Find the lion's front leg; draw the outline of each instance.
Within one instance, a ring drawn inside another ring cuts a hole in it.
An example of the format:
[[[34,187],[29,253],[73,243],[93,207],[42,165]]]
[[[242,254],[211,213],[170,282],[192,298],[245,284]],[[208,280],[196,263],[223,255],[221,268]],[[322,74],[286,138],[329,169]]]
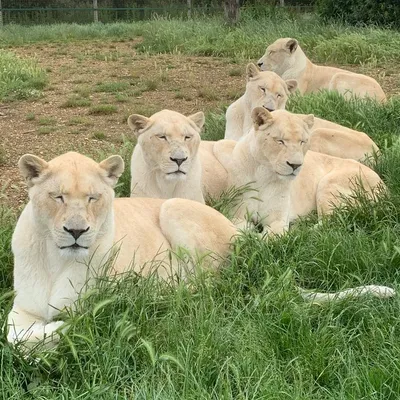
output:
[[[59,340],[59,335],[56,331],[65,323],[61,321],[47,322],[29,313],[14,305],[8,316],[8,323],[7,321],[8,329],[7,339],[12,345],[21,342],[28,348],[32,347],[42,340],[44,343],[47,348],[55,346]]]
[[[263,233],[263,234],[272,235],[281,235],[287,232],[289,227],[287,221],[283,220],[279,220],[271,223],[270,225],[264,226]]]
[[[268,215],[263,221],[263,233],[269,235],[281,235],[287,232],[289,228],[289,211],[285,206],[280,210],[270,210]]]

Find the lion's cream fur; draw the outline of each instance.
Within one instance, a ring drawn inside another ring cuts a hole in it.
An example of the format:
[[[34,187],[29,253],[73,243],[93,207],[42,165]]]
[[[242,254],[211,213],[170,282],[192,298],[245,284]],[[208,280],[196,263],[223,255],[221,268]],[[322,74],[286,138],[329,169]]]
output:
[[[357,74],[343,69],[325,66],[319,66],[312,63],[307,57],[299,45],[296,39],[288,38],[280,38],[267,47],[264,56],[259,59],[258,64],[263,71],[271,71],[275,72],[284,79],[293,79],[297,80],[299,89],[302,94],[306,93],[315,92],[321,89],[335,90],[342,94],[347,98],[353,95],[363,98],[366,97],[374,98],[379,101],[386,101],[386,97],[381,87],[376,80],[368,76],[361,74]]]
[[[118,256],[109,271],[120,273],[132,268],[146,275],[156,268],[156,273],[162,277],[173,276],[181,273],[176,262],[170,262],[169,250],[184,247],[193,254],[210,252],[223,257],[228,254],[231,237],[237,233],[235,227],[221,214],[209,207],[193,201],[180,199],[163,200],[157,199],[114,199],[113,187],[123,170],[123,162],[120,156],[113,156],[99,164],[77,153],[67,153],[48,162],[31,155],[26,155],[21,158],[19,165],[29,187],[30,200],[19,218],[12,240],[12,248],[14,255],[14,288],[16,295],[13,307],[8,318],[8,340],[14,343],[24,338],[33,343],[53,333],[63,323],[52,321],[60,310],[74,302],[88,280],[102,271],[98,270],[115,251]],[[84,247],[70,248],[74,243]],[[71,233],[81,232],[76,239]]]
[[[238,140],[249,132],[252,128],[253,124],[251,116],[252,110],[256,107],[261,106],[270,110],[284,109],[289,95],[297,86],[297,82],[294,80],[285,81],[272,71],[259,72],[253,63],[247,66],[247,75],[248,79],[245,94],[231,105],[226,112],[226,122],[225,139]],[[310,141],[310,150],[342,158],[348,158],[362,161],[369,157],[374,153],[378,153],[378,148],[372,139],[366,134],[320,118],[315,118]]]
[[[223,140],[215,143],[212,147],[214,162],[224,166],[228,173],[228,179],[220,184],[220,192],[231,186],[240,186],[252,183],[256,193],[251,191],[244,194],[243,203],[238,212],[239,226],[244,226],[244,218],[250,215],[250,221],[264,224],[266,231],[278,234],[285,232],[288,228],[290,221],[314,210],[318,211],[319,216],[330,213],[333,207],[343,201],[339,195],[347,196],[351,194],[355,188],[354,180],[359,180],[365,190],[369,193],[381,183],[379,176],[369,168],[354,160],[341,159],[308,150],[314,116],[300,116],[281,110],[270,113],[263,108],[259,107],[252,112],[254,126],[249,133],[238,142]]]
[[[284,109],[290,93],[294,92],[297,87],[297,81],[293,80],[289,80],[285,81],[272,71],[260,72],[255,65],[250,63],[246,68],[246,75],[247,81],[245,94],[229,106],[226,112],[226,120],[225,139],[234,140],[238,140],[252,128],[251,111],[256,107],[260,106],[272,111],[279,109]]]
[[[204,123],[204,114],[200,112],[188,117],[176,112],[168,110],[162,110],[149,118],[139,115],[131,115],[128,120],[128,124],[138,138],[138,142],[133,152],[131,162],[131,197],[172,198],[185,198],[204,203],[204,199],[201,187],[201,167],[198,155],[198,149],[200,142],[200,131]]]

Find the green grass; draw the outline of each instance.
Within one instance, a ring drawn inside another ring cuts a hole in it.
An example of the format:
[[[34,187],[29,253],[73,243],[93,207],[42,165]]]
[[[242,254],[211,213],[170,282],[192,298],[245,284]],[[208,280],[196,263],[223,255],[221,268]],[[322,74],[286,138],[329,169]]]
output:
[[[38,120],[38,124],[42,126],[52,126],[56,124],[57,122],[57,120],[53,117],[40,117]]]
[[[23,59],[17,56],[12,52],[4,50],[0,50],[0,101],[5,100],[18,100],[38,97],[41,95],[41,91],[45,86],[47,82],[47,79],[45,71],[37,65],[36,61],[29,59]]]
[[[47,135],[56,131],[56,128],[53,126],[42,126],[38,128],[37,133],[37,134],[42,135]]]
[[[106,40],[144,38],[136,47],[140,51],[153,54],[177,52],[190,55],[219,56],[230,57],[234,60],[241,59],[258,59],[264,52],[267,45],[280,37],[294,37],[300,40],[302,46],[313,61],[347,64],[370,63],[381,65],[389,61],[400,62],[400,32],[393,30],[370,27],[354,27],[338,23],[327,25],[311,14],[294,16],[278,10],[271,9],[256,18],[250,13],[243,11],[241,24],[234,28],[226,26],[219,17],[198,18],[190,21],[176,19],[158,18],[154,20],[130,23],[80,25],[76,24],[65,24],[27,27],[8,25],[0,32],[0,45],[20,45],[37,42],[68,42],[78,40]]]
[[[126,90],[131,86],[128,82],[101,82],[103,83],[99,83],[95,86],[95,90],[96,92],[117,93]]]
[[[101,141],[106,139],[106,135],[105,132],[101,131],[95,131],[97,132],[93,132],[92,137],[94,139],[99,140]]]
[[[88,107],[92,104],[91,100],[87,98],[83,98],[79,96],[71,96],[71,97],[67,99],[64,103],[62,103],[60,107],[63,108],[73,108],[84,107]]]
[[[70,126],[76,126],[80,125],[85,126],[90,126],[94,124],[89,120],[87,118],[76,116],[78,117],[73,117],[68,120],[67,125]]]
[[[94,115],[109,115],[117,112],[118,110],[116,106],[111,104],[101,104],[93,106],[89,109],[89,114]]]
[[[312,113],[316,116],[335,122],[366,133],[377,143],[379,147],[385,146],[389,146],[395,141],[397,141],[400,133],[400,97],[394,97],[389,100],[387,104],[380,104],[374,101],[355,99],[351,101],[345,101],[343,97],[333,92],[319,92],[321,93],[304,96],[295,95],[290,97],[287,105],[287,109],[294,112],[307,114]]]
[[[296,222],[286,236],[265,241],[252,232],[239,237],[233,247],[232,255],[219,273],[203,273],[192,279],[189,286],[183,283],[173,287],[164,282],[130,275],[117,283],[104,278],[78,302],[76,313],[63,313],[71,328],[55,350],[23,356],[7,344],[3,334],[0,339],[0,392],[3,399],[174,399],[369,400],[397,400],[400,396],[400,296],[387,300],[366,298],[319,305],[306,304],[297,294],[296,285],[321,290],[335,290],[363,284],[385,284],[400,290],[400,99],[396,96],[383,106],[367,100],[347,102],[335,94],[319,93],[290,99],[288,106],[291,111],[316,115],[368,133],[382,149],[382,155],[373,166],[389,187],[389,193],[373,205],[361,197],[359,207],[346,205],[316,229],[317,216],[313,215]],[[366,28],[354,28],[337,25],[324,26],[312,18],[302,21],[285,17],[279,27],[270,15],[252,21],[245,19],[237,29],[220,25],[217,18],[190,22],[161,20],[139,23],[90,26],[58,26],[26,28],[7,26],[0,33],[0,42],[11,44],[43,40],[106,39],[141,34],[145,37],[139,49],[148,52],[180,51],[187,54],[225,55],[234,58],[257,57],[268,41],[280,36],[297,36],[304,39],[308,50],[319,60],[352,62],[356,59],[380,63],[399,58],[400,37],[397,32]],[[0,326],[4,327],[6,316],[11,306],[12,272],[11,236],[15,223],[15,214],[0,205]],[[124,139],[122,147],[98,154],[97,161],[118,152],[126,161],[126,169],[116,187],[116,196],[129,196],[130,160],[134,144]],[[222,108],[207,114],[203,140],[217,140],[224,137],[224,112]],[[238,191],[231,190],[221,199],[209,199],[210,204],[229,216]],[[145,104],[128,111],[149,116],[163,107],[152,104]],[[114,104],[89,109],[102,114],[116,111]],[[69,119],[68,125],[87,125],[82,116]],[[349,43],[359,43],[352,49]],[[40,129],[54,129],[43,125]],[[0,189],[0,201],[4,190]]]
[[[31,112],[27,114],[26,115],[25,119],[28,121],[32,121],[35,120],[36,117],[34,113],[32,112]]]

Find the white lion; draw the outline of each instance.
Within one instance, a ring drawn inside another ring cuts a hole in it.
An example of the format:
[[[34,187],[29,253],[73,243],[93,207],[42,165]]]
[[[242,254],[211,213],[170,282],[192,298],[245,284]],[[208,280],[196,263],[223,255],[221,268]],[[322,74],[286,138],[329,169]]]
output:
[[[204,203],[201,187],[197,182],[201,182],[201,165],[198,156],[198,149],[201,139],[199,133],[204,124],[204,114],[199,112],[188,117],[176,112],[168,110],[163,110],[148,118],[141,115],[133,114],[128,119],[128,124],[138,139],[131,160],[131,197],[174,198],[174,197],[192,199]]]
[[[235,227],[221,214],[209,207],[190,200],[180,199],[167,200],[126,198],[114,200],[114,187],[125,166],[120,156],[112,156],[98,164],[92,160],[77,153],[67,153],[48,162],[38,157],[27,154],[19,160],[19,168],[29,187],[29,202],[19,218],[12,239],[12,250],[14,254],[14,288],[16,295],[13,306],[8,317],[8,341],[15,344],[22,340],[27,347],[47,338],[47,345],[54,345],[58,340],[63,321],[53,321],[61,309],[74,303],[85,286],[86,282],[101,272],[108,259],[112,264],[108,269],[108,273],[119,273],[131,269],[145,275],[153,272],[165,278],[191,272],[179,269],[171,251],[180,247],[186,248],[191,254],[211,254],[211,266],[215,266],[212,261],[229,254],[231,240],[237,233]],[[379,286],[365,286],[334,294],[302,293],[304,299],[318,301],[370,293],[379,297],[394,296],[394,290]],[[119,251],[112,247],[115,242]]]
[[[285,109],[289,94],[295,91],[297,87],[297,81],[292,79],[285,81],[273,72],[260,72],[254,64],[251,63],[246,66],[246,76],[247,80],[245,94],[229,106],[226,112],[226,120],[225,139],[238,140],[249,131],[252,125],[251,112],[254,108],[260,106],[272,111],[279,109]]]
[[[379,101],[386,101],[386,96],[381,87],[376,80],[368,76],[351,72],[343,69],[325,66],[319,66],[312,63],[307,57],[299,45],[297,39],[287,38],[280,38],[267,47],[264,56],[259,59],[258,64],[262,71],[271,71],[275,72],[284,79],[296,79],[298,83],[298,88],[302,94],[306,93],[315,92],[321,89],[336,90],[347,98],[349,98],[353,95],[363,98],[367,97],[374,98]]]
[[[254,108],[260,106],[265,108],[270,111],[281,109],[285,109],[289,94],[293,92],[297,87],[297,80],[289,80],[285,81],[273,72],[266,71],[261,73],[254,64],[248,64],[246,69],[247,79],[246,90],[244,95],[228,107],[226,114],[226,122],[225,139],[239,140],[250,131],[253,125],[252,120],[251,113]],[[320,118],[314,118],[314,123],[310,140],[310,149],[314,151],[342,158],[349,158],[361,161],[379,151],[378,147],[370,137],[366,134]]]
[[[200,254],[210,253],[224,257],[229,253],[231,239],[236,233],[235,226],[221,214],[209,207],[190,200],[176,199],[167,200],[122,198],[114,200],[114,187],[125,166],[120,156],[113,156],[99,163],[77,153],[67,153],[48,162],[29,154],[22,157],[19,162],[19,167],[29,187],[29,202],[18,220],[12,240],[12,248],[14,255],[14,286],[16,297],[8,319],[9,328],[8,341],[15,342],[22,338],[34,342],[47,336],[61,326],[62,322],[53,322],[54,317],[65,307],[73,303],[87,280],[99,273],[99,268],[112,254],[113,243],[117,243],[118,256],[109,272],[118,273],[131,269],[146,275],[153,271],[164,278],[182,273],[173,259],[171,264],[169,251],[181,247]]]
[[[231,186],[241,186],[251,183],[257,193],[249,192],[244,194],[243,201],[237,215],[241,227],[246,216],[250,216],[250,221],[264,224],[266,232],[280,234],[288,230],[289,222],[314,210],[318,211],[319,216],[330,213],[332,209],[343,201],[343,196],[350,196],[355,190],[355,181],[359,182],[367,193],[371,193],[383,184],[380,177],[368,167],[354,160],[337,158],[308,150],[310,141],[311,131],[314,121],[313,115],[301,116],[282,110],[278,110],[271,113],[264,108],[258,107],[252,111],[253,127],[249,133],[238,142],[226,140],[215,142],[213,148],[214,162],[223,166],[228,171],[228,180],[220,184],[220,192]]]

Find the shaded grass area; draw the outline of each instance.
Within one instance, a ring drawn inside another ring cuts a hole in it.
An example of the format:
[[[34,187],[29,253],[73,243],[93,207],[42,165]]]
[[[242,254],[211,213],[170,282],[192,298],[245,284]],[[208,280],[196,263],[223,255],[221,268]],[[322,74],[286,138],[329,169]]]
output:
[[[393,30],[370,27],[357,27],[336,23],[328,25],[320,20],[316,15],[308,14],[293,15],[280,10],[267,8],[256,16],[243,10],[241,23],[235,28],[227,27],[220,17],[197,18],[190,21],[177,19],[157,18],[153,20],[128,23],[98,24],[83,25],[73,24],[62,24],[46,26],[23,27],[14,25],[6,25],[0,33],[0,45],[20,45],[37,42],[85,40],[130,40],[141,37],[136,49],[154,54],[179,52],[192,55],[225,56],[235,59],[258,59],[264,52],[267,45],[280,37],[294,37],[300,40],[302,46],[312,61],[347,64],[370,63],[380,65],[390,61],[400,61],[400,32]]]
[[[176,287],[151,279],[130,275],[118,282],[103,279],[78,302],[76,314],[65,312],[64,317],[71,327],[56,350],[33,354],[27,360],[6,344],[2,335],[0,379],[3,397],[10,399],[36,398],[107,399],[142,398],[183,399],[362,399],[398,399],[400,395],[400,341],[400,299],[380,300],[368,298],[321,305],[306,304],[298,295],[295,285],[320,290],[337,290],[363,284],[385,284],[398,289],[400,254],[400,146],[398,139],[399,101],[395,98],[385,105],[368,102],[348,103],[331,94],[322,93],[303,97],[293,97],[290,102],[290,110],[307,113],[312,109],[316,115],[338,121],[354,128],[363,128],[383,147],[383,154],[376,162],[375,168],[385,180],[390,192],[373,205],[360,196],[360,207],[346,205],[315,229],[316,216],[312,215],[297,222],[286,236],[265,241],[250,233],[237,238],[232,255],[220,273],[199,273],[189,286],[182,283]],[[2,208],[0,215],[0,297],[10,292],[12,281],[12,258],[10,252],[10,239],[15,217]],[[207,114],[204,139],[216,140],[224,136],[223,112]],[[120,152],[126,163],[126,169],[116,188],[117,196],[129,194],[129,165],[133,144],[126,140]],[[228,215],[229,206],[234,200],[234,192],[228,192],[226,198],[211,203]],[[4,324],[12,299],[3,296],[0,305],[0,325]],[[99,154],[98,161],[110,154]]]
[[[45,86],[47,82],[46,74],[44,70],[40,68],[34,60],[20,58],[10,51],[0,50],[0,101],[9,100],[18,100],[41,96],[41,91]]]

